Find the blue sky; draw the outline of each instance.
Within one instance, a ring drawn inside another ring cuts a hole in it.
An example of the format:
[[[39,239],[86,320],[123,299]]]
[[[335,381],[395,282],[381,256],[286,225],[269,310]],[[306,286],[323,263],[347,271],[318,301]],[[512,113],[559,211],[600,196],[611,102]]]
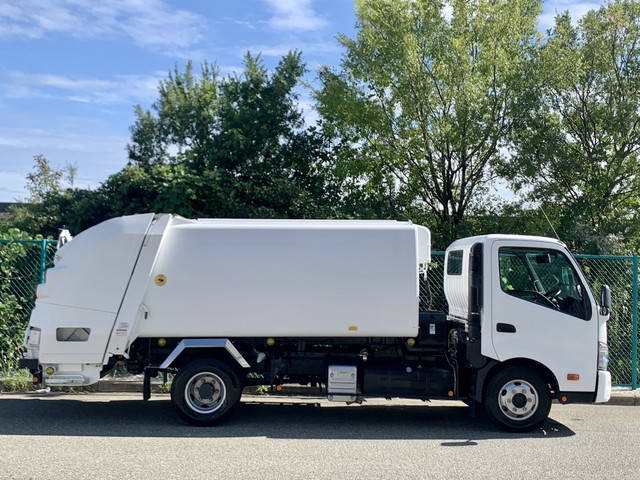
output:
[[[355,18],[352,0],[39,0],[0,0],[0,202],[24,198],[24,176],[32,168],[32,155],[43,154],[57,167],[69,162],[79,167],[76,185],[94,187],[126,163],[126,147],[135,103],[148,107],[155,97],[156,84],[175,64],[182,65],[188,58],[197,63],[206,60],[217,63],[223,73],[238,71],[245,51],[261,52],[268,67],[290,49],[301,49],[310,72],[307,76],[310,81],[321,64],[338,65],[341,51],[335,39],[336,33],[353,34]],[[540,20],[542,30],[551,24],[555,13],[569,9],[574,16],[580,16],[591,8],[597,8],[601,2],[580,2],[565,0],[548,0]],[[310,119],[314,118],[309,97],[303,92],[301,104]]]

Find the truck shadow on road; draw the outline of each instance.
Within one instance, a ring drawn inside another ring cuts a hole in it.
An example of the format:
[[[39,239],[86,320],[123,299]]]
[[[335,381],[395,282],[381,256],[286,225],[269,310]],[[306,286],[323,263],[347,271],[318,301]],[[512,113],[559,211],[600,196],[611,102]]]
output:
[[[79,399],[50,397],[28,399],[4,397],[0,399],[0,435],[144,437],[194,437],[198,438],[235,437],[263,437],[281,439],[442,439],[441,446],[452,447],[477,445],[478,440],[505,438],[555,438],[576,435],[571,429],[551,419],[541,429],[525,434],[513,434],[500,431],[485,420],[469,417],[467,408],[459,406],[341,406],[321,407],[312,402],[305,404],[242,403],[224,424],[209,428],[200,428],[187,425],[178,418],[169,400],[140,401],[127,399],[106,401]]]

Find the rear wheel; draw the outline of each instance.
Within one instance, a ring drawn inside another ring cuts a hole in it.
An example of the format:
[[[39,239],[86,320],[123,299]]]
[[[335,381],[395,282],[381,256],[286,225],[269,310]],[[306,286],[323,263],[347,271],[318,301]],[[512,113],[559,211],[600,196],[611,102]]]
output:
[[[224,363],[212,359],[210,360],[197,360],[180,369],[172,384],[171,398],[181,418],[191,424],[204,426],[213,425],[223,420],[239,402],[242,390],[239,379],[234,370]]]
[[[508,367],[494,375],[489,381],[485,388],[484,401],[485,409],[490,418],[503,429],[516,432],[523,432],[532,430],[539,426],[547,419],[551,406],[551,396],[547,384],[536,371],[521,367]]]

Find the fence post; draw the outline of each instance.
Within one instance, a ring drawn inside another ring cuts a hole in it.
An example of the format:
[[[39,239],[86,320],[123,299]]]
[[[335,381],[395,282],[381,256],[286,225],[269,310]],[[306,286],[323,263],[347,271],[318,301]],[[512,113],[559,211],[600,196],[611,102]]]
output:
[[[48,242],[45,238],[41,240],[40,264],[40,282],[41,284],[45,283],[46,261],[47,263],[47,246]]]
[[[639,269],[640,257],[636,255],[633,258],[633,275],[632,298],[632,334],[631,343],[632,350],[631,369],[632,367],[631,378],[632,389],[636,389],[638,386],[638,311]]]

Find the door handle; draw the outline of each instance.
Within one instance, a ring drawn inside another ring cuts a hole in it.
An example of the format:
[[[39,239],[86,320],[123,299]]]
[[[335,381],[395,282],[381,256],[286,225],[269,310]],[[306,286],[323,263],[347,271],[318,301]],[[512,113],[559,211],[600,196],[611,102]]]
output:
[[[496,325],[496,329],[498,332],[505,333],[514,333],[516,332],[516,328],[514,325],[506,323],[499,323]]]

